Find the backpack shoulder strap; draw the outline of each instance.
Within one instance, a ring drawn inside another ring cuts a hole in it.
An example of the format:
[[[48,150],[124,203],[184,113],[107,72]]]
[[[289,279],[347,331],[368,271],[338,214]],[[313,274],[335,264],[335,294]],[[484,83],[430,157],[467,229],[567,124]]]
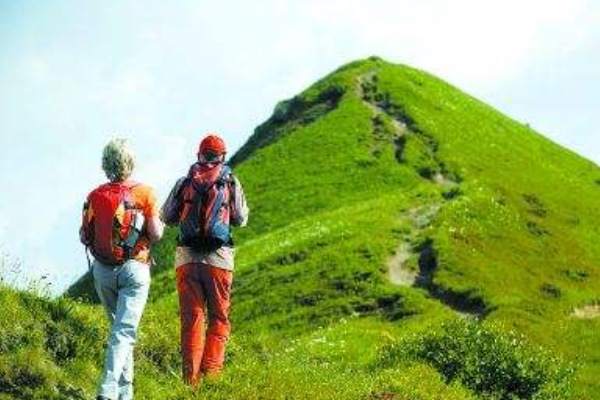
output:
[[[189,167],[188,172],[186,176],[189,179],[193,178],[192,177],[194,168],[198,165],[198,163],[194,163]]]
[[[127,181],[120,184],[130,190],[136,187],[141,185],[141,183],[136,181]]]
[[[224,164],[222,168],[220,176],[218,180],[219,184],[225,184],[229,183],[233,181],[233,173],[231,167],[228,166],[230,165]]]

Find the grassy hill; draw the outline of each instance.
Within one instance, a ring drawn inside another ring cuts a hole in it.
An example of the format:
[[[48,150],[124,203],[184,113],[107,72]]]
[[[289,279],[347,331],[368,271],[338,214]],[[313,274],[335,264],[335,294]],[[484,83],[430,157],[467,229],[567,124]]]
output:
[[[136,392],[141,399],[190,398],[233,399],[599,399],[600,387],[595,378],[600,372],[599,298],[600,284],[599,211],[593,199],[600,194],[600,168],[446,83],[422,71],[372,58],[344,66],[290,100],[282,101],[231,160],[245,188],[251,208],[250,225],[235,233],[238,246],[233,313],[234,329],[223,379],[205,384],[196,395],[180,384],[177,303],[172,265],[174,230],[154,249],[156,260],[150,302],[143,320],[137,358]],[[89,277],[83,277],[64,298],[51,300],[3,288],[0,294],[10,317],[0,320],[0,398],[76,398],[93,394],[107,329],[100,306],[94,305]]]

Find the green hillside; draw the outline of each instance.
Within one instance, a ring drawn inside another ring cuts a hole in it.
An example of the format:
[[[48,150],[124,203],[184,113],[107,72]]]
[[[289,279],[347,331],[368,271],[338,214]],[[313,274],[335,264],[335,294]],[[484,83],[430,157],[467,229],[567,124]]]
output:
[[[137,358],[136,392],[141,399],[423,399],[600,399],[600,385],[595,377],[600,373],[600,284],[599,211],[593,199],[600,194],[600,167],[550,141],[529,128],[423,71],[371,58],[344,66],[290,100],[283,101],[230,160],[246,191],[251,210],[249,227],[235,232],[238,245],[232,316],[234,327],[224,376],[193,393],[180,384],[177,303],[172,262],[175,231],[171,231],[154,251],[156,260],[150,301],[142,323]],[[0,297],[10,314],[0,321],[0,398],[86,398],[92,395],[101,364],[106,328],[102,308],[89,302],[94,299],[89,277],[83,277],[64,298],[51,300],[3,288]]]

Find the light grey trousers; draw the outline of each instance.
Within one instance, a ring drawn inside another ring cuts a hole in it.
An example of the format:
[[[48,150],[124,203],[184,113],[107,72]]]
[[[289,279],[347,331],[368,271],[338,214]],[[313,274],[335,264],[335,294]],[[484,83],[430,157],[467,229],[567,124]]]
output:
[[[133,349],[136,341],[138,326],[147,300],[150,283],[150,266],[131,259],[119,267],[107,267],[95,260],[92,266],[92,272],[97,293],[105,309],[111,324],[111,329],[106,352],[105,363],[98,390],[98,394],[114,400],[131,400],[133,396]]]

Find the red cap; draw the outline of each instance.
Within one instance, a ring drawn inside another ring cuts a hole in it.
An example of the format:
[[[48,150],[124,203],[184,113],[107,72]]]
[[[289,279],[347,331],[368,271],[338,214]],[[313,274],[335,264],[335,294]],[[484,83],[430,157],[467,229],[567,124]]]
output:
[[[198,154],[204,154],[208,151],[212,152],[219,155],[226,153],[226,148],[225,143],[218,135],[214,134],[209,134],[203,138],[199,146]]]

